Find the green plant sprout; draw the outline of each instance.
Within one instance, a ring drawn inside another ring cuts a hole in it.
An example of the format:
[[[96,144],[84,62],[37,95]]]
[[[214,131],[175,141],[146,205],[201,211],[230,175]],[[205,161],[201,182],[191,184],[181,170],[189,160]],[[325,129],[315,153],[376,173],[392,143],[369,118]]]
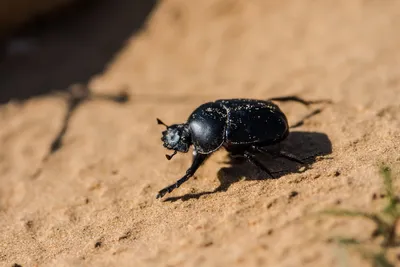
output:
[[[339,209],[329,210],[323,211],[322,214],[350,217],[362,217],[371,220],[375,225],[375,229],[372,233],[371,237],[374,239],[380,237],[384,238],[380,245],[381,249],[379,252],[375,252],[358,247],[358,252],[366,259],[371,261],[374,267],[394,267],[394,265],[387,260],[386,253],[388,248],[396,247],[400,245],[399,237],[396,232],[396,226],[399,222],[400,218],[400,201],[394,192],[391,168],[387,166],[380,166],[380,173],[384,179],[385,193],[385,197],[388,203],[379,213],[371,213],[360,211],[355,211]],[[340,245],[348,245],[361,246],[362,242],[352,238],[334,238]]]

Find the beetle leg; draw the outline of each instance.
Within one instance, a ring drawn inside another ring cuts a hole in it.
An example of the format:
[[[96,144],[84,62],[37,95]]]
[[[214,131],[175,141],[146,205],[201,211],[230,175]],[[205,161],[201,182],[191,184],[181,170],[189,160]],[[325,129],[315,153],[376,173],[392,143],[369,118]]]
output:
[[[307,115],[305,116],[300,120],[291,126],[289,127],[291,128],[295,128],[299,127],[303,125],[305,121],[306,120],[320,113],[321,113],[322,110],[321,109],[317,109],[311,112]]]
[[[260,162],[259,162],[253,154],[247,151],[244,152],[244,157],[247,159],[256,166],[265,172],[273,178],[275,178],[269,170]]]
[[[175,183],[159,191],[156,197],[157,199],[163,197],[166,193],[170,193],[171,192],[185,182],[191,177],[194,175],[197,170],[202,164],[206,159],[208,156],[208,154],[203,154],[197,153],[194,157],[192,164],[188,170],[187,170],[185,175]]]
[[[196,149],[193,149],[192,156],[192,160],[194,161],[197,155],[197,153]]]
[[[333,103],[329,100],[320,100],[308,101],[303,99],[296,96],[287,96],[283,97],[277,97],[268,99],[268,100],[275,101],[286,102],[291,101],[300,103],[306,106],[308,106],[312,104],[323,103]]]

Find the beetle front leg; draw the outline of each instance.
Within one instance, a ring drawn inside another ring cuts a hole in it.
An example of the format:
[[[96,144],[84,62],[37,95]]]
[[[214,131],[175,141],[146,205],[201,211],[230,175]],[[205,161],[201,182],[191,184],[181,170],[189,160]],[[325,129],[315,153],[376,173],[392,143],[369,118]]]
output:
[[[175,183],[159,191],[156,197],[158,200],[158,198],[162,198],[166,193],[170,193],[171,192],[175,189],[179,187],[191,177],[193,176],[198,169],[204,162],[208,156],[209,155],[205,154],[196,153],[193,160],[192,164],[188,170],[187,170],[185,175]]]

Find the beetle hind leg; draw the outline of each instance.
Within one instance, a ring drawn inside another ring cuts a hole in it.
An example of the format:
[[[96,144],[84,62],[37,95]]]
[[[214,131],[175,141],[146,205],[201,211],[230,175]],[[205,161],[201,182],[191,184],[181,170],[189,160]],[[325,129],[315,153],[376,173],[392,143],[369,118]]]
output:
[[[304,125],[305,121],[318,114],[322,112],[322,110],[320,109],[316,109],[305,116],[300,120],[298,121],[294,124],[290,126],[291,129],[299,127],[303,125]]]
[[[333,102],[329,100],[306,100],[301,98],[297,96],[285,96],[283,97],[276,97],[268,99],[268,100],[272,101],[285,102],[297,102],[302,104],[306,106],[313,105],[311,104],[327,103],[329,104]]]

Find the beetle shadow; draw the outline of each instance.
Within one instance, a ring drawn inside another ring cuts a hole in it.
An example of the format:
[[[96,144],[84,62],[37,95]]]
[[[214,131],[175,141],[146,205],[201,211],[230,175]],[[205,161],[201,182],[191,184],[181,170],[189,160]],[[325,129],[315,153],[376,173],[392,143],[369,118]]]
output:
[[[257,154],[257,159],[261,162],[271,171],[275,178],[273,178],[247,161],[239,159],[233,158],[228,154],[228,159],[226,163],[230,166],[221,168],[217,174],[220,184],[218,187],[211,191],[183,195],[183,196],[165,198],[165,201],[173,202],[179,200],[186,201],[192,199],[197,199],[204,195],[227,191],[232,184],[244,180],[248,181],[272,179],[277,179],[285,175],[292,173],[301,173],[305,172],[313,166],[311,165],[322,158],[329,159],[324,157],[332,153],[332,145],[330,140],[326,134],[318,132],[312,132],[294,131],[289,134],[287,139],[280,144],[282,151],[288,152],[294,155],[306,163],[304,165],[285,159],[262,154]]]
[[[128,44],[133,36],[146,28],[147,23],[159,3],[155,0],[83,0],[81,1],[63,1],[67,3],[50,12],[46,12],[33,18],[13,31],[6,36],[0,36],[0,104],[4,104],[10,101],[24,101],[34,97],[52,95],[56,92],[66,92],[71,85],[78,84],[89,86],[95,77],[104,73],[119,54]]]
[[[118,94],[103,94],[95,93],[91,92],[89,88],[83,85],[79,85],[72,86],[65,96],[65,99],[67,103],[67,111],[62,123],[62,126],[58,133],[54,138],[46,154],[42,160],[42,163],[46,162],[50,157],[51,155],[55,153],[62,148],[63,144],[63,139],[68,129],[69,123],[72,116],[80,106],[85,102],[95,100],[103,100],[112,102],[120,104],[123,104],[129,101],[129,96],[126,92],[122,91]],[[42,168],[41,166],[32,174],[31,178],[35,179],[41,174]]]

